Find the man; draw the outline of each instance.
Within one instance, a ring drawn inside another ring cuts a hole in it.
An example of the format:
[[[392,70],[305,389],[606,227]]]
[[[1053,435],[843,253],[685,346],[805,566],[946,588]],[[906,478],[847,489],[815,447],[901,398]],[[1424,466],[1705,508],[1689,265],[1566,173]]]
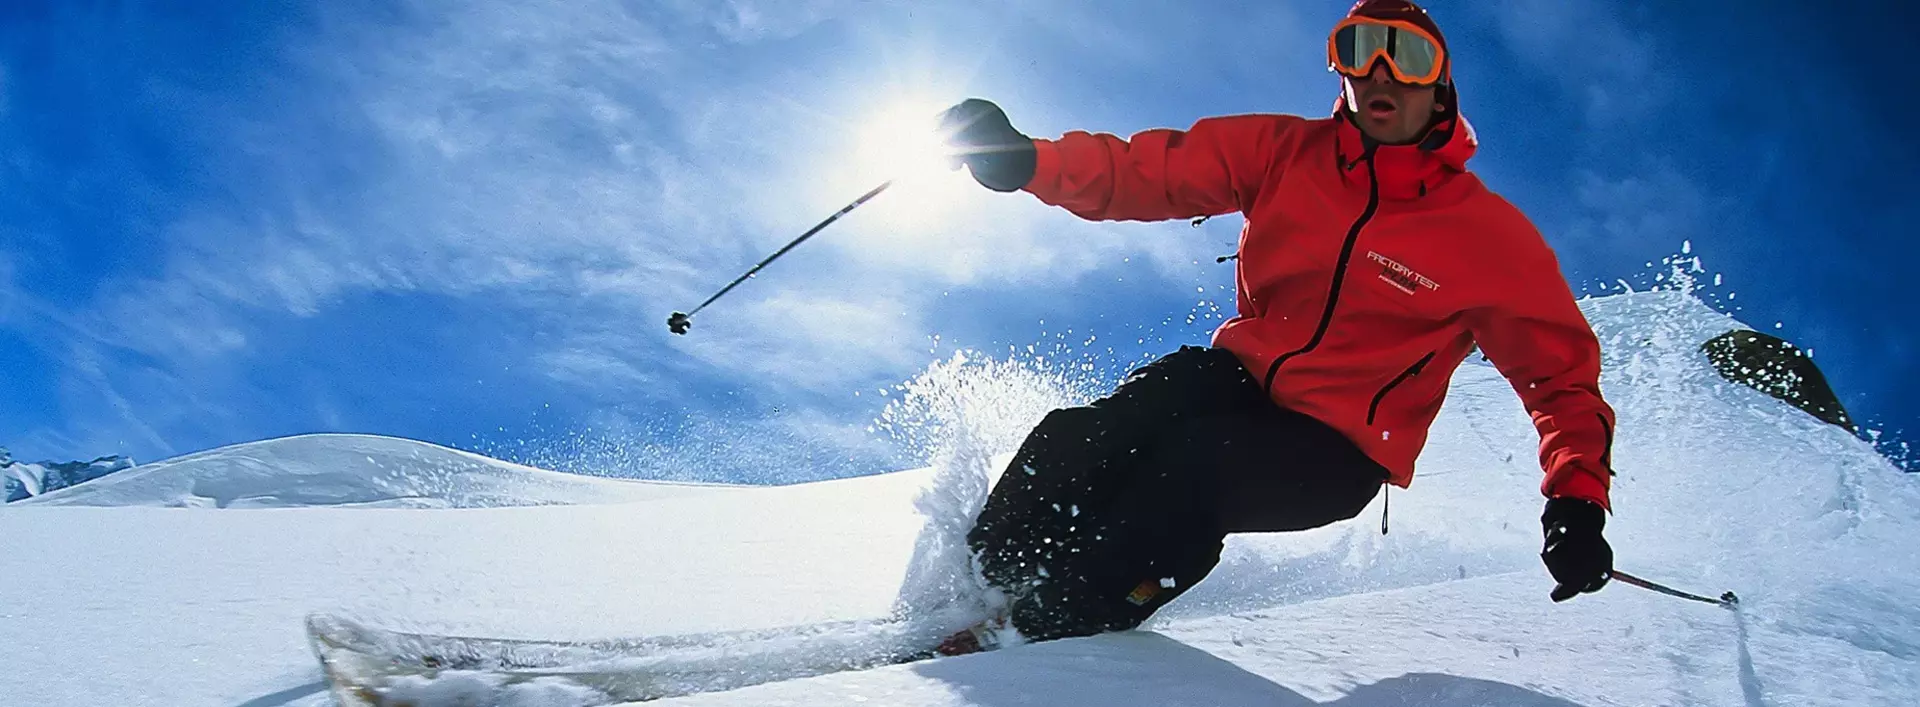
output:
[[[1201,119],[1188,130],[1150,129],[1129,138],[1075,131],[1050,141],[1021,135],[998,106],[975,98],[948,109],[942,124],[975,180],[996,192],[1020,191],[1089,220],[1152,221],[1240,213],[1246,217],[1237,252],[1237,314],[1218,328],[1209,347],[1185,347],[1131,373],[1109,396],[1087,405],[1053,411],[1034,428],[993,490],[969,537],[983,577],[1009,596],[1009,620],[1025,639],[1041,640],[1132,628],[1212,571],[1227,533],[1305,530],[1356,517],[1387,484],[1407,487],[1452,373],[1476,347],[1511,381],[1541,436],[1544,548],[1557,602],[1607,583],[1613,555],[1602,534],[1609,498],[1613,411],[1598,392],[1599,345],[1559,270],[1556,257],[1527,218],[1464,168],[1478,144],[1461,111],[1445,40],[1425,11],[1405,0],[1361,0],[1329,35],[1328,57],[1343,86],[1332,116],[1242,115]],[[950,638],[944,652],[977,651],[978,630]]]

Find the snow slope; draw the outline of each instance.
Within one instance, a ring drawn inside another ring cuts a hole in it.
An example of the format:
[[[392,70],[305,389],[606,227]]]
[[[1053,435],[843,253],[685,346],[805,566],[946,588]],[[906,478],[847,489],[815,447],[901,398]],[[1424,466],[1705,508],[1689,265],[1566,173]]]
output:
[[[331,434],[298,436],[230,446],[141,466],[114,475],[21,501],[25,505],[64,506],[143,506],[249,508],[315,506],[351,506],[423,508],[474,508],[553,504],[620,503],[711,491],[715,485],[636,481],[566,474],[527,467],[423,442],[376,436]]]
[[[1920,488],[1858,440],[1754,391],[1722,382],[1691,349],[1700,331],[1739,325],[1666,292],[1586,302],[1610,348],[1606,388],[1619,410],[1617,510],[1608,527],[1621,569],[1704,593],[1737,590],[1746,608],[1736,613],[1621,586],[1553,605],[1538,559],[1536,436],[1506,382],[1484,364],[1461,369],[1413,489],[1392,494],[1391,534],[1379,534],[1380,501],[1357,520],[1305,533],[1235,536],[1219,570],[1140,631],[664,700],[671,705],[1113,705],[1633,705],[1908,705],[1920,703],[1920,560],[1911,541],[1920,526]],[[952,540],[1020,431],[1066,394],[1028,366],[989,360],[936,364],[903,401],[909,427],[941,430],[927,450],[931,468],[787,487],[742,487],[589,505],[438,510],[346,507],[227,510],[27,506],[0,508],[0,578],[0,704],[322,705],[318,670],[299,633],[305,613],[330,609],[393,627],[526,637],[594,638],[761,627],[886,615],[900,597],[935,597],[952,589]],[[500,704],[582,705],[576,692],[496,694]]]

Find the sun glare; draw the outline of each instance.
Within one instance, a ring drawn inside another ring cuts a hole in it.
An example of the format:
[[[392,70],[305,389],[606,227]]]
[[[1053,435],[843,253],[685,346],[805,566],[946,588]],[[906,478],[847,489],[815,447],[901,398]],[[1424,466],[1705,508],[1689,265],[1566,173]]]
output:
[[[862,130],[862,163],[870,170],[907,179],[917,180],[950,170],[947,163],[948,149],[938,131],[938,107],[903,103],[891,107],[877,115]]]
[[[964,172],[949,165],[949,150],[938,130],[938,116],[945,106],[934,102],[908,101],[902,100],[875,112],[872,118],[857,126],[858,142],[853,159],[843,178],[856,180],[868,187],[888,179],[894,180],[894,186],[868,208],[869,216],[881,218],[893,228],[912,229],[949,217],[957,197],[971,182]]]

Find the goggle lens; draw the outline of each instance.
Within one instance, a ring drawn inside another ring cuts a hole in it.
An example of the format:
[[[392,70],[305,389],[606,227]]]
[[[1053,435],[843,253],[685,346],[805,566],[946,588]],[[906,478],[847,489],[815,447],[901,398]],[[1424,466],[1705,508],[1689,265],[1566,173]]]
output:
[[[1440,59],[1440,50],[1435,44],[1420,34],[1388,25],[1360,23],[1347,25],[1338,29],[1333,38],[1337,61],[1346,70],[1357,73],[1369,69],[1366,65],[1378,52],[1383,52],[1396,67],[1403,79],[1432,76]]]

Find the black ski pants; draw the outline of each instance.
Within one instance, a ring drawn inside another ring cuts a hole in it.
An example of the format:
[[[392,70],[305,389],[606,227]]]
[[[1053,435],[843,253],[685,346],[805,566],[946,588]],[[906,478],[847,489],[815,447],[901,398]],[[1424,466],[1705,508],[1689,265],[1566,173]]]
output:
[[[1130,373],[1110,395],[1087,405],[1053,410],[1031,431],[992,491],[968,538],[986,580],[1009,593],[1013,624],[1029,639],[1040,640],[1131,629],[1206,576],[1218,564],[1225,536],[1231,533],[1303,530],[1355,517],[1379,492],[1388,474],[1339,432],[1307,416],[1275,405],[1234,355],[1223,349],[1186,346]]]

